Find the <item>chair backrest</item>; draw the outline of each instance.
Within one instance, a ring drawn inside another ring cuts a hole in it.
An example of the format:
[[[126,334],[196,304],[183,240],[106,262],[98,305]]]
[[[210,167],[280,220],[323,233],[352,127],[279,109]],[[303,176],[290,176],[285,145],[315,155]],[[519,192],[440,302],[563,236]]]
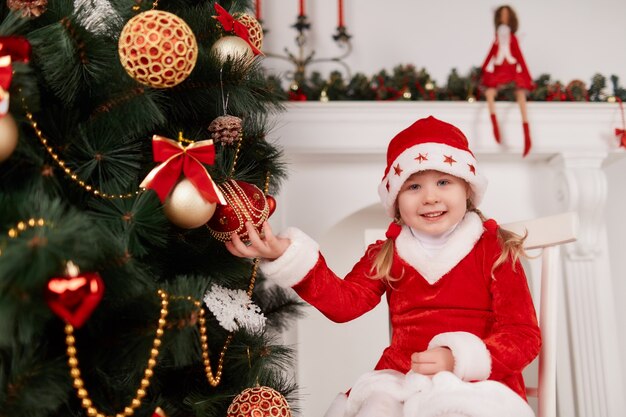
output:
[[[557,294],[560,262],[559,253],[559,245],[577,240],[578,219],[576,213],[568,212],[557,215],[501,225],[502,228],[521,235],[527,234],[524,247],[528,249],[541,249],[541,272],[539,314],[539,324],[542,336],[542,346],[539,358],[539,371],[538,386],[534,388],[527,388],[527,394],[538,398],[538,417],[556,417],[556,350],[557,328]]]

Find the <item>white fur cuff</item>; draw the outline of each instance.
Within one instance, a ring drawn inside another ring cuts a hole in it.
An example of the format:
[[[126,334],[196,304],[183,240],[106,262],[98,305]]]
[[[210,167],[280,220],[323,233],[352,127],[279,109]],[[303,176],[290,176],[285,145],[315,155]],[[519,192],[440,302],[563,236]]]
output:
[[[294,286],[302,280],[316,264],[319,258],[319,245],[313,239],[297,228],[288,228],[278,236],[289,239],[291,241],[290,245],[284,253],[278,258],[273,261],[260,261],[260,268],[264,275],[281,287],[288,288]]]
[[[449,332],[436,335],[430,342],[428,348],[443,347],[448,347],[452,352],[455,362],[453,373],[463,381],[479,381],[487,379],[491,372],[491,356],[483,341],[474,334],[467,332]]]

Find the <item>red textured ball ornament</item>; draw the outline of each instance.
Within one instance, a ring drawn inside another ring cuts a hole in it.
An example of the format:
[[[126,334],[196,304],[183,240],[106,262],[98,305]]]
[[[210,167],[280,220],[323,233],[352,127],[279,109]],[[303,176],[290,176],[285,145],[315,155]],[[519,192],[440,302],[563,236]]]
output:
[[[192,71],[196,63],[198,52],[197,40],[190,28],[184,21],[174,14],[158,10],[151,10],[139,14],[128,21],[121,32],[118,47],[121,64],[130,76],[142,84],[156,88],[170,88],[184,81]]]
[[[227,411],[227,417],[292,417],[289,405],[283,395],[277,391],[269,387],[261,386],[246,389],[234,398]]]
[[[252,184],[241,181],[231,180],[223,183],[218,186],[227,201],[227,205],[218,205],[214,214],[208,223],[208,227],[213,237],[223,242],[230,241],[232,233],[237,233],[243,241],[249,240],[248,234],[245,226],[245,222],[250,221],[260,234],[263,223],[267,220],[270,214],[270,206],[264,193],[257,187]]]

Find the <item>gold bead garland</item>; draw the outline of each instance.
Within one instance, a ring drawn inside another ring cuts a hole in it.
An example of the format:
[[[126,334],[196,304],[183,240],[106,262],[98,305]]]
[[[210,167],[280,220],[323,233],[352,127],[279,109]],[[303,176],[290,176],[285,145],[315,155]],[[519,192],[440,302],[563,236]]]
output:
[[[48,145],[48,140],[43,136],[43,132],[38,128],[38,124],[34,119],[33,114],[29,111],[24,97],[22,95],[22,105],[29,123],[35,132],[38,138],[48,153],[56,163],[64,172],[68,177],[86,191],[94,195],[95,196],[107,199],[125,199],[134,197],[146,190],[143,188],[134,192],[123,194],[111,194],[105,193],[88,184],[79,178],[77,174],[71,170],[63,160],[54,151],[52,147]]]
[[[23,232],[30,228],[49,226],[52,225],[43,218],[31,218],[25,221],[20,221],[13,227],[8,230],[7,234],[10,239],[15,239]],[[4,248],[4,243],[0,247],[0,256],[2,256]]]
[[[68,364],[70,368],[70,374],[73,379],[73,385],[80,400],[82,408],[85,409],[88,417],[130,417],[141,404],[141,400],[145,397],[146,391],[150,384],[150,380],[154,373],[153,369],[156,365],[156,359],[159,354],[159,349],[165,326],[168,313],[168,294],[160,289],[158,293],[161,299],[161,304],[160,317],[158,321],[158,325],[143,378],[140,380],[140,387],[136,391],[135,396],[131,401],[129,406],[126,406],[122,412],[117,413],[113,416],[108,416],[100,411],[94,406],[92,401],[81,377],[81,372],[78,366],[77,351],[75,345],[74,328],[71,324],[66,324],[65,328]]]
[[[10,229],[7,233],[10,238],[18,238],[19,234],[29,228],[42,227],[47,225],[49,226],[43,218],[31,218],[26,221],[22,221],[18,222],[16,226]]]

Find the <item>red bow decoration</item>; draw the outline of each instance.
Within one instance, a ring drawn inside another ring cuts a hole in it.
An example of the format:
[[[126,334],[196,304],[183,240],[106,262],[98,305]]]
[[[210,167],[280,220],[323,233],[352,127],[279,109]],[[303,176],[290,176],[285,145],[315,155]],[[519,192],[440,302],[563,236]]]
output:
[[[164,202],[167,196],[179,179],[182,172],[188,178],[202,196],[205,201],[219,203],[225,206],[226,202],[221,192],[210,176],[203,164],[213,165],[215,157],[215,151],[212,139],[195,142],[186,147],[177,141],[156,135],[153,135],[153,148],[154,160],[162,163],[152,170],[139,186],[155,190],[161,201]]]
[[[622,129],[616,128],[615,130],[615,134],[620,140],[620,146],[626,148],[626,121],[624,115],[624,111],[623,104],[622,100],[618,97],[616,97],[616,101],[617,101],[620,107],[621,112],[622,124]]]
[[[238,21],[225,9],[221,6],[215,2],[214,6],[216,11],[218,15],[213,17],[220,22],[225,31],[229,32],[233,32],[239,37],[246,41],[250,46],[255,56],[263,53],[250,42],[249,37],[248,28],[242,23]]]
[[[3,100],[7,97],[6,94],[11,84],[13,72],[12,61],[28,63],[30,59],[31,47],[26,38],[19,36],[7,36],[5,37],[0,37],[0,100]],[[3,115],[8,111],[8,101],[5,105],[6,109],[0,110],[0,114]]]

